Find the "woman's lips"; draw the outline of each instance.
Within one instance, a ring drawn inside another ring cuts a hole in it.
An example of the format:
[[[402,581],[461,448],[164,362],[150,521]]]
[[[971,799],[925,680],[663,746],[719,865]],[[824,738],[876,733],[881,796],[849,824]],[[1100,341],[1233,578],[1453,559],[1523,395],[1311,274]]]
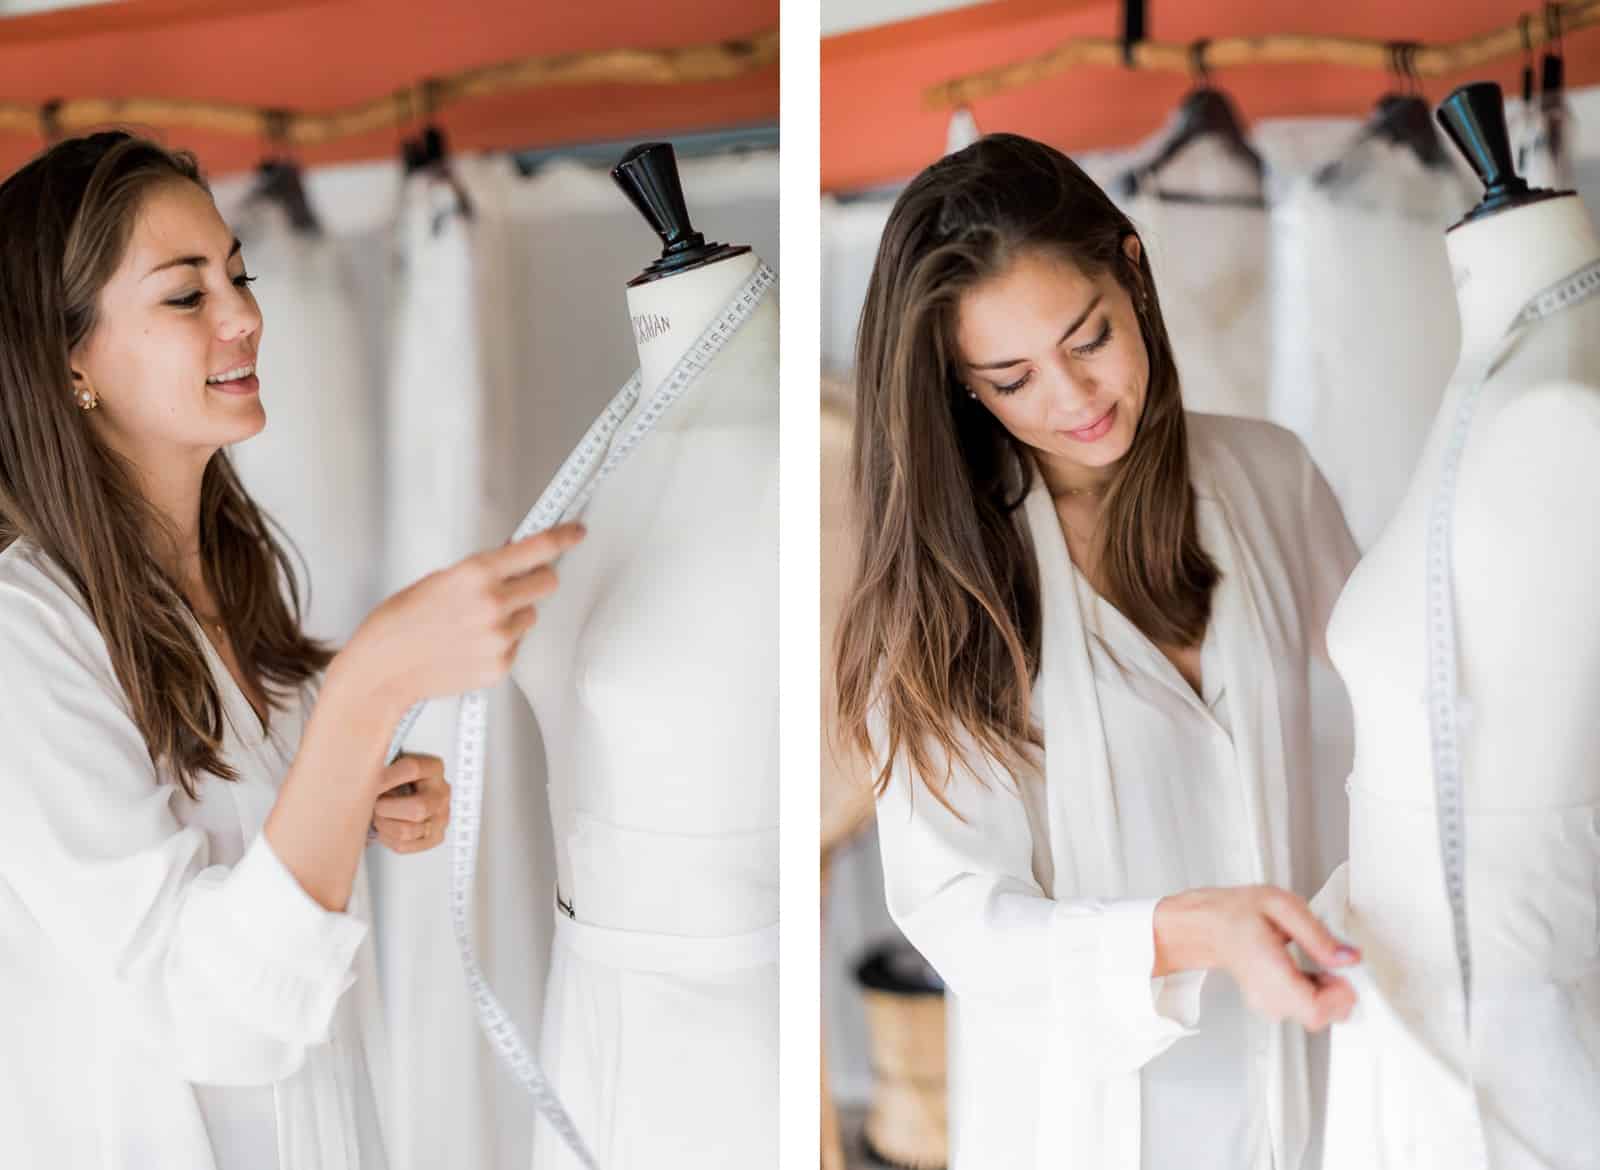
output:
[[[1061,432],[1079,442],[1094,442],[1108,434],[1115,420],[1116,404],[1113,404],[1100,418],[1084,427],[1074,430]]]
[[[225,393],[237,395],[247,395],[256,393],[259,389],[258,376],[253,373],[247,377],[223,383],[207,383],[208,388]]]

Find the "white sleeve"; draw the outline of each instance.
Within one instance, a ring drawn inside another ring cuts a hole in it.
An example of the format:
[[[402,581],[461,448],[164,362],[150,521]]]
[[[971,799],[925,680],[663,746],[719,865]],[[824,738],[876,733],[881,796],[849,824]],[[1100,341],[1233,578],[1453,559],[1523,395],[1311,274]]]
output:
[[[888,908],[895,922],[959,998],[1035,1002],[1041,1028],[1051,1029],[1050,1043],[1070,1046],[1077,1062],[1109,1075],[1138,1069],[1197,1026],[1201,971],[1154,978],[1153,912],[1157,899],[1049,898],[1032,872],[1033,842],[1026,810],[1011,778],[989,765],[984,785],[967,769],[955,768],[946,794],[961,816],[942,805],[909,771],[902,755],[878,804],[877,821]]]
[[[58,606],[26,589],[0,581],[0,809],[0,876],[66,960],[116,999],[119,1015],[186,1080],[264,1085],[296,1071],[308,1046],[326,1039],[335,1004],[352,980],[352,960],[369,927],[351,915],[326,911],[309,896],[259,835],[235,866],[211,865],[205,832],[179,824],[170,806],[177,787],[156,770],[100,644],[89,645]],[[213,779],[206,797],[227,799]]]

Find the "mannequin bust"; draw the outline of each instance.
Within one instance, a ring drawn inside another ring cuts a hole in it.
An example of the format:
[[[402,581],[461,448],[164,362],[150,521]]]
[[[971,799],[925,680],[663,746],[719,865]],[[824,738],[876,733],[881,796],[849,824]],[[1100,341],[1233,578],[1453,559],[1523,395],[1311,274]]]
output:
[[[558,875],[557,938],[542,1043],[545,1064],[602,1164],[622,1165],[607,1154],[638,1147],[653,1164],[673,1165],[672,1151],[698,1166],[766,1165],[776,1161],[776,925],[778,916],[777,641],[778,312],[769,293],[720,353],[598,490],[586,511],[587,539],[560,563],[561,586],[523,641],[511,675],[537,717],[546,749]],[[667,251],[627,288],[646,398],[758,266],[749,248],[708,245],[689,227],[670,146],[655,144],[632,151],[612,174],[661,235]],[[541,1169],[568,1163],[543,1132],[534,1156]]]
[[[1559,1167],[1600,1165],[1600,1073],[1589,1054],[1600,1048],[1600,732],[1600,621],[1595,620],[1595,582],[1600,579],[1600,298],[1594,296],[1535,324],[1482,390],[1463,452],[1455,498],[1453,571],[1460,676],[1467,905],[1473,967],[1472,1066],[1493,1167]],[[1468,86],[1448,100],[1439,118],[1485,179],[1490,196],[1446,235],[1461,319],[1462,353],[1412,481],[1391,523],[1354,572],[1329,622],[1328,648],[1352,698],[1355,732],[1349,863],[1319,898],[1362,952],[1376,985],[1410,1031],[1464,1079],[1468,1045],[1439,846],[1426,694],[1426,521],[1460,400],[1491,360],[1511,320],[1530,298],[1600,256],[1600,241],[1579,199],[1570,192],[1501,190],[1511,170],[1498,86]],[[1365,1022],[1335,1028],[1328,1125],[1328,1168],[1378,1164],[1362,1133],[1412,1166],[1449,1165],[1465,1130],[1442,1094],[1378,1103],[1402,1072],[1368,1015]]]

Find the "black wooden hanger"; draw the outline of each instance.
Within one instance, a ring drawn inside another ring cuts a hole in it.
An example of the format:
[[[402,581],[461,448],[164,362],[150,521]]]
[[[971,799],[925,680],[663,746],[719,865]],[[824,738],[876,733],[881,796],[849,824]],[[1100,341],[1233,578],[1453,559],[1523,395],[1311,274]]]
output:
[[[428,120],[420,134],[403,142],[402,151],[404,173],[408,176],[423,171],[431,172],[446,182],[455,194],[456,210],[463,219],[470,221],[475,217],[474,205],[467,191],[451,165],[447,141],[443,129],[432,119],[433,97],[437,82],[432,79],[425,79],[422,84],[424,115]],[[443,224],[437,221],[434,225],[434,235],[440,230]]]
[[[1265,164],[1249,142],[1236,108],[1227,94],[1211,85],[1204,55],[1209,42],[1202,39],[1191,45],[1191,66],[1196,84],[1180,105],[1175,129],[1154,157],[1123,175],[1120,186],[1124,196],[1131,196],[1142,188],[1193,143],[1208,138],[1220,143],[1259,179],[1265,175]],[[1264,208],[1266,202],[1260,194],[1234,194],[1212,195],[1162,191],[1158,188],[1153,194],[1165,201]]]
[[[1420,76],[1415,67],[1415,55],[1420,46],[1414,42],[1396,42],[1390,45],[1391,67],[1401,87],[1380,97],[1373,114],[1340,156],[1326,164],[1315,173],[1314,181],[1320,186],[1336,188],[1350,181],[1361,172],[1355,161],[1362,146],[1371,141],[1380,141],[1407,147],[1427,170],[1447,170],[1450,165],[1429,104],[1422,95]]]
[[[309,202],[304,186],[302,169],[287,151],[287,136],[288,111],[279,110],[267,111],[266,137],[269,145],[267,157],[257,166],[255,184],[243,200],[245,205],[261,201],[275,203],[283,208],[291,226],[296,232],[319,237],[323,229]]]

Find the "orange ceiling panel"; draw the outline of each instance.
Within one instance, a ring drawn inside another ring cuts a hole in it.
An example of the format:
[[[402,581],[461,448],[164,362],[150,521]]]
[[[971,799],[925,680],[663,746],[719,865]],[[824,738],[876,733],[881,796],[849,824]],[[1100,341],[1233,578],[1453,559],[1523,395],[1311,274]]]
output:
[[[894,25],[825,38],[821,58],[821,171],[824,190],[847,190],[906,178],[937,158],[943,149],[950,112],[924,108],[921,95],[927,86],[978,70],[1024,59],[1074,36],[1113,37],[1121,34],[1121,5],[1107,0],[998,0]],[[1314,6],[1278,0],[1148,0],[1147,34],[1151,40],[1182,42],[1236,35],[1317,34],[1439,43],[1491,31],[1540,8],[1526,0],[1401,0],[1347,0]],[[1143,139],[1164,124],[1190,83],[1180,74],[1086,66],[1028,87],[980,101],[972,108],[980,129],[1018,131],[1073,151],[1112,148]],[[1245,119],[1298,115],[1363,115],[1390,85],[1385,73],[1329,66],[1274,66],[1231,69],[1217,73],[1213,81],[1235,98]],[[1574,86],[1600,83],[1600,29],[1590,27],[1565,38],[1568,84]],[[1427,82],[1426,94],[1436,102],[1466,80],[1494,80],[1520,93],[1521,59],[1512,57],[1478,74]]]
[[[36,104],[56,97],[163,97],[320,111],[361,102],[413,86],[424,78],[528,56],[623,48],[665,49],[753,36],[778,24],[778,0],[700,0],[669,6],[654,0],[608,0],[605,4],[533,3],[525,0],[125,0],[119,3],[0,20],[0,100]],[[436,115],[453,150],[501,149],[662,134],[775,121],[778,113],[778,71],[774,66],[738,79],[682,85],[546,87],[449,105]],[[262,154],[262,142],[176,126],[155,131],[167,144],[194,149],[211,175],[252,167]],[[395,155],[413,128],[396,128],[302,150],[307,165]],[[42,148],[41,138],[0,133],[0,169],[8,173]]]

